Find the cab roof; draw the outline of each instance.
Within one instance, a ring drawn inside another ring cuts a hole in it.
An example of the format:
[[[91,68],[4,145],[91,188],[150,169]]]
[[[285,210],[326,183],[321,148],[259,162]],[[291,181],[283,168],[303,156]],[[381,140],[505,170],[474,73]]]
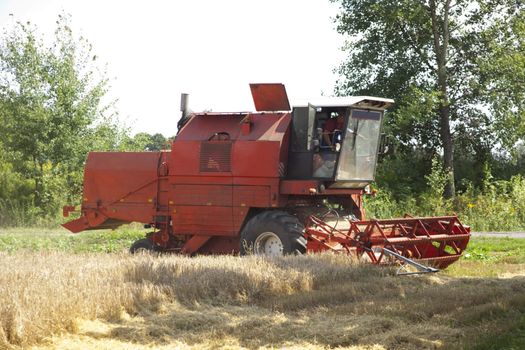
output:
[[[252,83],[250,87],[256,111],[260,112],[267,111],[290,111],[290,105],[284,84],[280,83]],[[385,110],[394,104],[394,100],[386,98],[367,96],[348,96],[344,97],[322,97],[299,101],[293,104],[294,107],[305,107],[309,105],[316,107],[333,107],[337,108],[344,107],[350,107],[367,108]]]
[[[367,108],[380,109],[382,110],[387,109],[394,104],[394,100],[386,98],[367,96],[346,96],[344,97],[322,97],[305,100],[299,100],[293,103],[293,107],[306,107],[310,105],[323,108],[330,107],[354,107]]]

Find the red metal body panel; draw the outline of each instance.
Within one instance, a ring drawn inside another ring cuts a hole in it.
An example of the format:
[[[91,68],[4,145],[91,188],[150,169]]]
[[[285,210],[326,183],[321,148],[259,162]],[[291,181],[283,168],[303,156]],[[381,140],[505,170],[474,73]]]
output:
[[[271,206],[270,193],[270,186],[244,186],[238,185],[233,188],[233,200],[232,205],[235,207],[267,207]]]
[[[170,209],[173,233],[179,235],[187,234],[221,236],[237,236],[250,208],[261,208],[276,207],[279,199],[279,183],[283,168],[282,159],[287,153],[282,151],[291,117],[286,113],[266,113],[264,114],[210,114],[196,115],[182,130],[172,147],[170,173]],[[248,116],[252,125],[248,133],[241,133],[242,123]],[[202,153],[205,148],[207,153]]]
[[[91,152],[88,156],[85,168],[84,179],[84,203],[88,206],[94,205],[107,204],[123,199],[127,202],[138,203],[144,203],[144,198],[152,198],[156,196],[156,190],[150,185],[155,183],[158,177],[157,170],[159,166],[160,152]]]
[[[279,170],[279,153],[281,146],[280,142],[276,141],[263,141],[257,142],[239,141],[234,143],[232,156],[233,168],[232,175],[235,177],[257,177],[278,178],[280,177]]]
[[[256,110],[259,111],[286,111],[290,110],[290,107],[284,84],[277,83],[279,84],[250,84],[250,87]]]
[[[232,198],[232,185],[227,185],[195,184],[193,185],[172,185],[172,199],[173,205],[172,209],[173,231],[177,234],[233,235]]]
[[[224,206],[232,206],[232,185],[198,184],[194,185],[190,184],[177,184],[172,186],[174,196],[172,200],[174,206],[215,206],[219,205]]]
[[[186,254],[191,254],[197,251],[207,242],[208,242],[211,237],[212,236],[198,235],[194,235],[188,240],[184,246],[181,251],[181,253]]]
[[[280,193],[287,195],[293,194],[294,195],[309,195],[316,194],[319,190],[320,185],[320,181],[316,180],[283,180],[280,184]]]
[[[190,121],[182,128],[176,139],[176,143],[184,141],[196,141],[200,142],[209,140],[216,132],[224,132],[229,134],[231,139],[237,139],[238,135],[240,132],[240,122],[246,117],[247,113],[227,114],[223,114],[205,113],[192,116]],[[174,151],[173,146],[171,151]]]
[[[82,209],[82,216],[78,219],[63,225],[69,230],[76,233],[86,229],[99,228],[114,228],[124,223],[133,221],[147,223],[151,222],[156,212],[156,204],[158,193],[158,170],[161,159],[161,152],[93,152],[88,155],[84,175],[84,187]]]
[[[204,254],[233,254],[239,252],[240,240],[238,236],[232,237],[228,237],[212,236],[204,245],[199,248],[198,252]]]

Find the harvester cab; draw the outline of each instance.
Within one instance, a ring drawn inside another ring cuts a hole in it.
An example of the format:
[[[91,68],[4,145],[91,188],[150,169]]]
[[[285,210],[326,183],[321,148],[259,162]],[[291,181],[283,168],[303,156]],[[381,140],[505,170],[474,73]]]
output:
[[[74,233],[85,230],[115,228],[128,222],[141,222],[154,230],[133,245],[131,251],[147,250],[168,251],[189,254],[230,253],[276,255],[334,250],[365,256],[375,263],[385,263],[384,254],[396,254],[407,259],[426,260],[439,267],[446,266],[460,257],[469,239],[468,227],[463,226],[455,216],[434,218],[411,218],[364,221],[363,197],[367,186],[374,178],[380,145],[381,125],[385,111],[395,101],[388,99],[368,96],[326,98],[298,103],[291,107],[283,84],[250,84],[256,112],[191,113],[185,102],[178,133],[168,152],[92,152],[88,155],[84,175],[83,199],[78,218],[63,225]],[[345,228],[331,225],[325,212],[347,221]],[[74,208],[66,206],[63,211],[66,216]],[[181,101],[187,102],[187,95]]]
[[[286,179],[313,179],[322,180],[330,188],[365,188],[374,178],[380,143],[381,127],[384,111],[395,102],[391,99],[363,96],[334,97],[315,99],[299,102],[293,106],[291,113],[290,134]],[[251,84],[252,94],[257,111],[291,110],[284,85],[280,84]]]
[[[384,110],[392,104],[393,100],[365,97],[352,97],[350,98],[327,98],[323,100],[313,100],[306,105],[299,105],[294,107],[292,112],[291,135],[291,142],[288,160],[289,164],[287,177],[295,179],[306,179],[310,178],[324,180],[328,188],[363,188],[373,181],[378,157],[381,133],[381,127]]]

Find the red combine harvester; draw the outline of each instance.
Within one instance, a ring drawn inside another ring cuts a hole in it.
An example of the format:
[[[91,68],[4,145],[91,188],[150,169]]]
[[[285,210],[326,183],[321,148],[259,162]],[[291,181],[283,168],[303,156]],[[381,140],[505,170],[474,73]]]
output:
[[[250,84],[257,112],[227,113],[184,113],[179,124],[179,132],[172,144],[171,151],[155,152],[91,152],[85,165],[83,200],[80,217],[62,226],[75,233],[86,230],[115,228],[126,223],[139,222],[154,229],[146,237],[134,243],[130,252],[141,250],[170,251],[186,254],[229,253],[277,255],[331,250],[345,252],[368,258],[373,263],[388,263],[399,260],[418,266],[417,261],[423,261],[435,267],[444,268],[459,258],[466,247],[470,236],[469,228],[461,224],[456,216],[364,221],[363,198],[374,178],[378,156],[381,152],[381,126],[385,110],[393,104],[394,100],[372,97],[352,97],[326,98],[290,108],[283,84]],[[65,217],[76,208],[68,206],[63,208]]]

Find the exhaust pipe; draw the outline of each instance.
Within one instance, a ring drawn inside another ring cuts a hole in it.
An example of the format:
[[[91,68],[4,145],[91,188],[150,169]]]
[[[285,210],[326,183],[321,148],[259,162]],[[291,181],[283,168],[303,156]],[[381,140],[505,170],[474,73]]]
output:
[[[188,110],[189,100],[189,94],[185,93],[181,93],[180,111],[182,112],[182,116],[183,118],[187,116],[189,113],[188,114],[189,108]]]
[[[177,124],[178,130],[177,134],[187,122],[189,120],[189,116],[192,112],[192,111],[189,107],[189,94],[185,93],[181,93],[180,110],[182,114]]]

